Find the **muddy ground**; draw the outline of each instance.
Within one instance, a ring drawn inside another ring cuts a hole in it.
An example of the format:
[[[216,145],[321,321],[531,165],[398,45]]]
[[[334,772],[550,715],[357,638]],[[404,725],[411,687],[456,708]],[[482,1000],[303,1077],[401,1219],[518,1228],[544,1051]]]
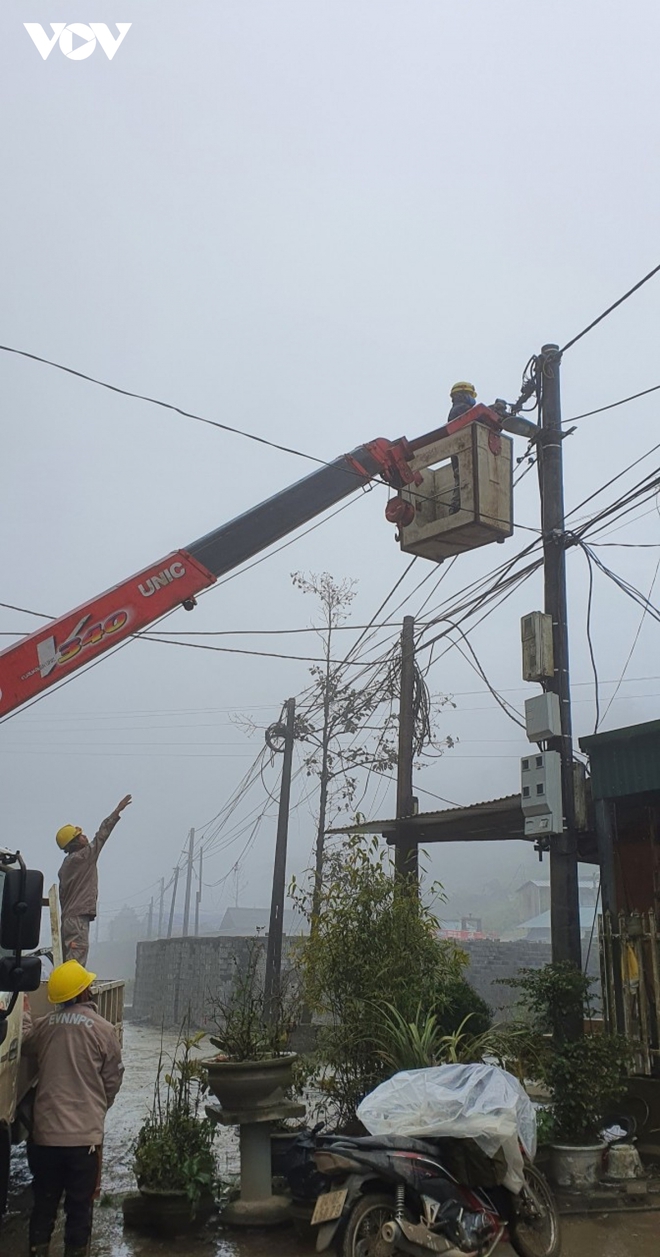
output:
[[[160,1046],[160,1035],[150,1028],[126,1026],[124,1053],[127,1071],[124,1086],[107,1120],[104,1153],[103,1196],[96,1209],[92,1257],[311,1257],[314,1248],[298,1238],[290,1228],[267,1233],[236,1233],[217,1228],[191,1238],[167,1241],[145,1238],[123,1228],[121,1208],[122,1195],[135,1188],[131,1170],[131,1144],[149,1104]],[[660,1212],[615,1214],[586,1219],[563,1219],[563,1257],[660,1257]],[[7,1217],[0,1231],[0,1252],[3,1257],[27,1257],[27,1217],[30,1205],[29,1177],[22,1148],[14,1153],[13,1187]],[[238,1169],[238,1147],[234,1133],[223,1129],[218,1132],[218,1162],[222,1177],[233,1177]],[[53,1257],[61,1257],[61,1236],[58,1231],[52,1247]],[[171,1052],[175,1039],[166,1035],[164,1049]],[[511,1249],[503,1246],[497,1252],[503,1257],[511,1257]]]

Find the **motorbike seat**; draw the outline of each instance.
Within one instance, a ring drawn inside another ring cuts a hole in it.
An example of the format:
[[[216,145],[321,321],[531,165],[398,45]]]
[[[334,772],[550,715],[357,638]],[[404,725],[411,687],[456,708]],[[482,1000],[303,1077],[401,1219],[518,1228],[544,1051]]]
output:
[[[370,1150],[387,1150],[416,1152],[422,1154],[437,1156],[437,1150],[433,1141],[426,1141],[403,1136],[383,1135],[379,1136],[349,1137],[333,1136],[332,1146],[338,1149],[340,1145],[347,1148]]]

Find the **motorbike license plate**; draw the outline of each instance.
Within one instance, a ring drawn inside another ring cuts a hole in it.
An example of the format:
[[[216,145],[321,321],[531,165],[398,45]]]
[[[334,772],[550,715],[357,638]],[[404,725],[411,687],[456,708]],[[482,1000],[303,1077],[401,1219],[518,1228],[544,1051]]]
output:
[[[326,1193],[318,1197],[311,1221],[312,1225],[333,1221],[341,1216],[348,1193],[347,1188]]]

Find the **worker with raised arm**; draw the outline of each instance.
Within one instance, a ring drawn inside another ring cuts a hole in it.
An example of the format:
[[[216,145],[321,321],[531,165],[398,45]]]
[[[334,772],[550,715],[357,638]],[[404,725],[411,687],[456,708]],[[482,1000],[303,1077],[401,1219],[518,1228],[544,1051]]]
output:
[[[65,858],[59,871],[59,891],[63,956],[64,960],[76,959],[83,967],[87,961],[89,946],[89,925],[97,915],[98,883],[97,862],[102,848],[119,820],[122,812],[133,801],[130,794],[123,798],[111,814],[102,821],[94,838],[91,843],[79,827],[68,824],[61,827],[56,833],[56,842],[65,853]]]
[[[64,1257],[86,1257],[91,1239],[93,1203],[99,1184],[105,1115],[121,1086],[123,1074],[120,1046],[114,1027],[98,1014],[92,1001],[91,986],[96,976],[72,959],[55,968],[48,979],[48,1000],[58,1007],[33,1023],[26,998],[24,1008],[22,1051],[35,1062],[38,1075],[34,1106],[32,1131],[28,1144],[28,1163],[33,1176],[33,1207],[29,1227],[30,1253],[35,1257],[48,1257],[49,1245],[63,1195],[65,1216]]]

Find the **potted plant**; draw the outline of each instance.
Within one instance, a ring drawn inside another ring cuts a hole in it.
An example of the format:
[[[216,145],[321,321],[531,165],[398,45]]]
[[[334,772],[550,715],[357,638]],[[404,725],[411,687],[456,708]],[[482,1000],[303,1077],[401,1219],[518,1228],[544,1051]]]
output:
[[[169,1233],[184,1229],[193,1222],[196,1226],[212,1212],[217,1175],[213,1144],[216,1126],[203,1112],[202,1106],[206,1085],[205,1074],[193,1052],[204,1034],[200,1033],[194,1036],[182,1038],[177,1046],[170,1072],[166,1072],[162,1052],[158,1065],[152,1106],[140,1129],[133,1148],[133,1167],[142,1201],[137,1207],[129,1208],[128,1222]]]
[[[240,1112],[276,1103],[292,1085],[292,1071],[298,1055],[287,1050],[290,1036],[296,1024],[297,996],[285,974],[278,994],[267,1009],[260,963],[264,944],[253,943],[248,950],[247,963],[243,966],[234,958],[235,972],[227,999],[216,998],[211,1001],[213,1033],[208,1037],[219,1054],[203,1062],[209,1088],[226,1111]]]
[[[630,1049],[625,1039],[618,1035],[593,1032],[587,1029],[576,1038],[567,1031],[571,1021],[581,1028],[591,1020],[589,1001],[592,980],[568,963],[554,963],[537,970],[524,970],[508,984],[519,988],[523,1006],[531,1016],[539,1037],[540,1080],[547,1085],[550,1099],[547,1109],[551,1157],[552,1175],[557,1185],[572,1190],[584,1190],[596,1184],[601,1176],[606,1145],[600,1135],[605,1114],[625,1093],[627,1067],[630,1062]]]

